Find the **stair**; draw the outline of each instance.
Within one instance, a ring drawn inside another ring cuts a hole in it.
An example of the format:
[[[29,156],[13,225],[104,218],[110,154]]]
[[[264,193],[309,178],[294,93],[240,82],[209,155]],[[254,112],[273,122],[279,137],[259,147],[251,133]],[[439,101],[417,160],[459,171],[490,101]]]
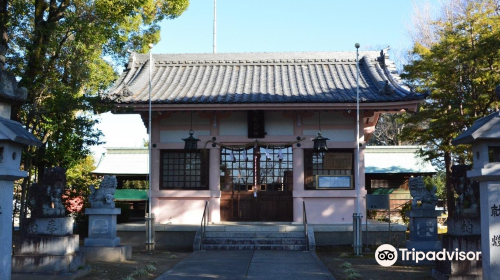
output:
[[[213,226],[207,227],[201,246],[201,250],[282,250],[303,251],[307,249],[306,238],[302,226],[271,226],[265,225],[261,226],[249,225],[241,225],[237,226]]]

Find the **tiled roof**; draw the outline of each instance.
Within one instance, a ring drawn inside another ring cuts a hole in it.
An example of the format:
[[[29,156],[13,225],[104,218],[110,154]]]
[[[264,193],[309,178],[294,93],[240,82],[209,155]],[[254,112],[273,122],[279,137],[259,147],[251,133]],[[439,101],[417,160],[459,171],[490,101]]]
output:
[[[155,104],[210,104],[257,103],[356,103],[356,52],[304,52],[302,53],[250,53],[186,54],[153,55],[151,101]],[[360,52],[360,102],[392,102],[424,99],[424,95],[414,93],[401,84],[393,62],[387,59],[385,55],[378,57],[378,52]],[[149,91],[149,54],[133,54],[125,70],[108,94],[113,98],[120,97],[115,103],[147,103]]]
[[[452,145],[466,144],[470,144],[480,138],[485,139],[498,139],[500,136],[500,128],[498,125],[500,122],[500,112],[497,111],[492,113],[489,115],[479,119],[474,122],[472,126],[453,140],[452,141]]]
[[[106,153],[100,161],[96,169],[91,173],[102,175],[145,175],[149,174],[148,165],[148,161],[149,157],[147,148],[107,148]]]
[[[26,130],[20,123],[12,120],[0,117],[0,141],[10,141],[26,145],[30,145],[39,147],[43,143],[33,135]]]
[[[369,146],[364,150],[365,156],[365,174],[384,173],[435,173],[437,172],[436,168],[427,161],[425,161],[417,156],[416,153],[420,147],[416,146]]]

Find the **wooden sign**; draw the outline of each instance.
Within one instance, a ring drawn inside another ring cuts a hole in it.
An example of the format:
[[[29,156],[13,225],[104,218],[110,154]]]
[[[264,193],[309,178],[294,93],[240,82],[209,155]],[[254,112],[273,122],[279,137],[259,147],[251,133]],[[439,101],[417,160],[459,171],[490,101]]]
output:
[[[316,179],[317,189],[353,189],[352,175],[316,175]]]
[[[326,153],[324,154],[323,165],[323,169],[340,169],[351,170],[352,168],[352,160],[353,154],[351,153]]]

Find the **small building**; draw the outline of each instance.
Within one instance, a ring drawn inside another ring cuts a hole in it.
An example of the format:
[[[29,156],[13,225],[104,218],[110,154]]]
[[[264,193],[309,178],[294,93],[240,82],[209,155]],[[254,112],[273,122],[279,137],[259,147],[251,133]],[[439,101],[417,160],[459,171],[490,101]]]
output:
[[[152,208],[158,223],[199,224],[205,205],[205,200],[209,202],[210,221],[277,221],[302,222],[304,203],[309,223],[321,224],[350,223],[358,201],[364,214],[365,178],[365,145],[374,130],[380,113],[387,112],[416,111],[418,105],[426,96],[412,92],[401,83],[394,65],[383,52],[361,52],[359,66],[360,126],[359,131],[360,155],[357,159],[356,118],[356,52],[313,52],[309,53],[257,53],[152,55],[132,55],[122,75],[108,94],[115,101],[115,113],[138,113],[148,125],[149,68],[151,67]],[[314,150],[313,140],[320,133],[325,138],[328,150]],[[196,150],[185,150],[185,140],[190,134],[198,140]],[[359,162],[360,196],[356,194],[357,162]]]
[[[97,167],[92,173],[98,176],[111,175],[117,177],[117,188],[115,192],[115,200],[118,206],[122,206],[122,213],[117,220],[120,222],[127,222],[136,219],[143,220],[147,211],[148,195],[147,186],[143,185],[148,181],[148,148],[106,148],[106,152],[102,154]],[[142,183],[141,189],[129,187],[129,182]]]

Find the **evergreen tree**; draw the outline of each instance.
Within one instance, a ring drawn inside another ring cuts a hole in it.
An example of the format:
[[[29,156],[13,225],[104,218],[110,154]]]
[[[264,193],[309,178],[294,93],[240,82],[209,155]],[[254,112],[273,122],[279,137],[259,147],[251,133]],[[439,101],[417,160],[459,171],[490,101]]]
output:
[[[25,212],[26,191],[34,174],[41,181],[45,168],[57,165],[66,168],[70,168],[90,154],[89,146],[101,143],[101,132],[94,127],[97,121],[93,114],[107,109],[101,105],[100,93],[106,90],[117,77],[115,70],[119,65],[124,63],[128,50],[144,53],[148,51],[148,44],[155,44],[160,40],[160,29],[158,23],[164,19],[172,19],[181,15],[188,8],[189,0],[97,0],[93,1],[75,0],[0,0],[0,45],[7,48],[7,69],[20,78],[19,85],[28,88],[28,99],[27,103],[13,110],[13,118],[17,119],[33,134],[44,143],[40,148],[31,148],[23,156],[23,166],[30,174],[22,183],[21,218]]]
[[[470,162],[470,153],[467,146],[453,147],[450,142],[472,124],[477,119],[491,113],[499,107],[494,90],[500,79],[500,29],[499,2],[492,0],[456,0],[448,2],[441,18],[431,24],[430,30],[434,30],[436,42],[415,43],[412,52],[412,63],[405,66],[402,76],[414,86],[417,91],[429,91],[430,97],[421,104],[420,112],[415,114],[406,114],[404,120],[405,126],[402,132],[402,138],[427,146],[419,152],[423,157],[440,164],[446,173],[447,206],[452,214],[454,209],[454,199],[451,181],[451,167],[454,161],[458,163]]]

